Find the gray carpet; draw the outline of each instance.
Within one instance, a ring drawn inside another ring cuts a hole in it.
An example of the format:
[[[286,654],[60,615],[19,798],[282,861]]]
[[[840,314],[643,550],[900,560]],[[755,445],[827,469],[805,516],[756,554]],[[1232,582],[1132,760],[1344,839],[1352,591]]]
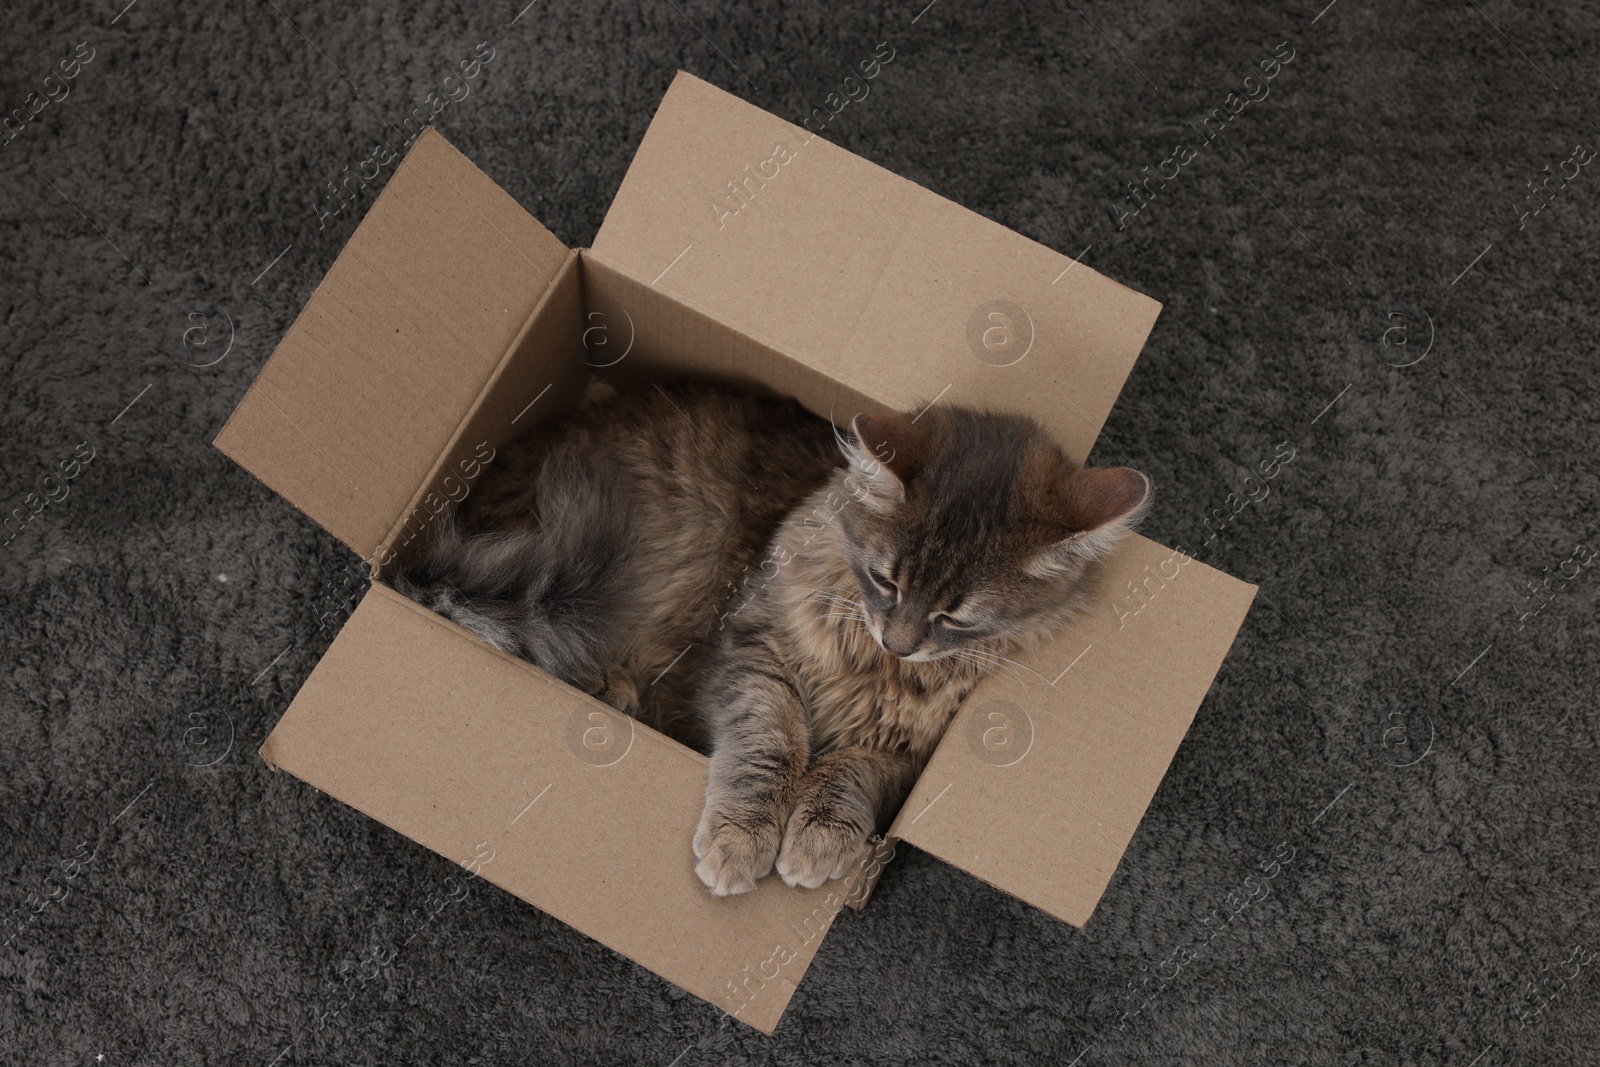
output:
[[[1600,1058],[1596,713],[1596,229],[1600,206],[1595,99],[1600,9],[1473,0],[1445,3],[1030,5],[917,0],[870,14],[770,3],[571,4],[381,3],[104,1],[7,6],[0,46],[0,107],[24,109],[29,93],[68,93],[0,139],[0,484],[5,511],[50,499],[0,551],[0,939],[0,1062],[23,1064],[979,1063],[1580,1065]],[[896,58],[826,132],[842,145],[1150,294],[1166,305],[1096,458],[1134,461],[1159,485],[1149,534],[1175,544],[1216,508],[1229,520],[1200,555],[1263,591],[1093,921],[1076,931],[914,850],[896,860],[866,912],[842,917],[770,1040],[486,884],[420,928],[409,915],[453,878],[452,864],[260,762],[254,752],[335,634],[354,557],[209,445],[371,200],[318,224],[322,189],[484,41],[496,56],[436,121],[448,137],[570,245],[590,242],[673,70],[681,66],[787,118],[817,106],[883,40]],[[1262,498],[1233,514],[1227,499],[1281,443],[1295,451]],[[1191,160],[1163,163],[1232,92],[1237,114]],[[1135,215],[1125,185],[1147,167],[1170,176]],[[1295,54],[1269,83],[1244,81],[1283,41]],[[67,84],[46,81],[84,40],[94,52]]]

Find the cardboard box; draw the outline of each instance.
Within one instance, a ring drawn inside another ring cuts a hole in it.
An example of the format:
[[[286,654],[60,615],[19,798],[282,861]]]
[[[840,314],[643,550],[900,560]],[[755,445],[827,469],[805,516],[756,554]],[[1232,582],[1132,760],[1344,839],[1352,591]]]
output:
[[[216,440],[218,447],[381,570],[374,583],[260,750],[264,759],[453,860],[760,1030],[770,1034],[840,908],[870,886],[875,864],[813,891],[791,889],[772,875],[750,895],[714,900],[696,878],[690,844],[703,801],[705,758],[482,642],[382,584],[381,564],[470,488],[505,441],[578,403],[595,363],[620,382],[680,371],[711,373],[790,395],[843,424],[858,411],[908,407],[935,398],[1032,413],[1080,460],[1087,455],[1160,309],[1155,301],[681,72],[665,96],[591,249],[570,251],[432,129],[420,137]],[[915,845],[1075,926],[1087,922],[1241,624],[1255,589],[1140,536],[1109,561],[1095,608],[1014,671],[989,676],[963,705],[889,834]]]

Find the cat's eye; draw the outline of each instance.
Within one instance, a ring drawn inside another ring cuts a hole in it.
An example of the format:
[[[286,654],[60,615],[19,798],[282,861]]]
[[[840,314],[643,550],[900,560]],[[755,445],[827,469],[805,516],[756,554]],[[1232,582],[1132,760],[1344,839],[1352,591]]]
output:
[[[886,595],[898,595],[898,588],[892,580],[874,569],[868,568],[866,572],[871,581],[877,586],[880,591]]]
[[[936,622],[948,629],[960,631],[973,629],[977,623],[963,621],[955,618],[947,614],[941,614],[936,617]]]

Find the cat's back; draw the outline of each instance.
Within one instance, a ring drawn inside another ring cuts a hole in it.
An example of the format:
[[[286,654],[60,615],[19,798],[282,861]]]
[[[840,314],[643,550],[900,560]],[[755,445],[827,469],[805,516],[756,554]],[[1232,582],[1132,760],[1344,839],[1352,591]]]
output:
[[[540,427],[509,445],[462,509],[463,523],[471,530],[515,528],[532,522],[539,472],[555,450],[571,449],[612,459],[628,479],[638,524],[666,521],[700,530],[708,525],[765,527],[762,543],[786,514],[840,464],[831,425],[794,401],[757,395],[699,379],[673,379],[623,391]]]
[[[699,741],[691,698],[693,681],[731,597],[762,576],[762,551],[783,520],[843,463],[831,424],[795,402],[750,394],[698,380],[675,380],[620,393],[539,428],[506,448],[463,506],[463,524],[469,532],[534,528],[541,522],[540,495],[552,488],[545,471],[603,471],[621,482],[617,514],[624,519],[616,595],[587,609],[592,618],[606,618],[611,637],[600,659],[635,691],[640,718],[692,745]],[[586,490],[563,483],[563,500]]]

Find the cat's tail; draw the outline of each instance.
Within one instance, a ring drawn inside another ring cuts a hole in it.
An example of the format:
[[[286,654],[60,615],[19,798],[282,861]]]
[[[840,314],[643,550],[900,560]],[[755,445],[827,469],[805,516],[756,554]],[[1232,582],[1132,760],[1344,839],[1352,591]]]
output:
[[[588,689],[604,665],[606,649],[615,640],[627,595],[625,566],[630,555],[631,498],[625,473],[614,459],[560,447],[543,464],[536,487],[536,528],[465,536],[454,519],[442,520],[428,546],[402,563],[392,582],[399,592],[472,631],[504,651],[526,659],[567,683]]]

